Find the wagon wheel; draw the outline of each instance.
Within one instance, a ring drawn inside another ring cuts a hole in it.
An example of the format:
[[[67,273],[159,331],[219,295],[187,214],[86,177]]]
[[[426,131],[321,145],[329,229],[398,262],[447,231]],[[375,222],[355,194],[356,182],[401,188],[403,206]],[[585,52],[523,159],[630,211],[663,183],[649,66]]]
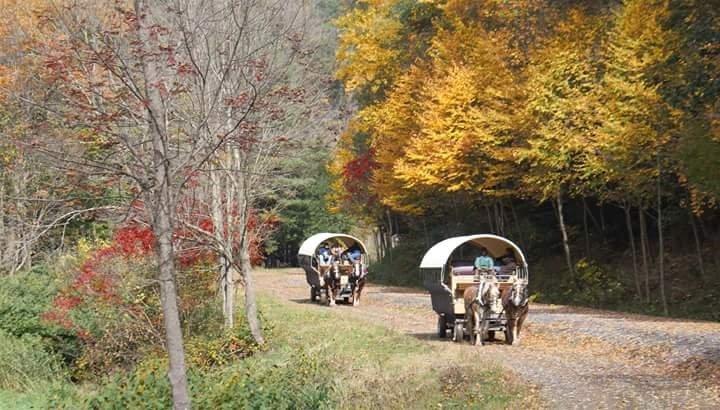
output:
[[[459,322],[456,322],[454,327],[454,331],[453,338],[454,336],[454,341],[460,343],[463,341],[464,337],[464,327],[463,323]]]
[[[346,304],[350,304],[350,298],[348,297],[343,297],[343,302]]]
[[[439,315],[438,318],[437,328],[438,336],[439,338],[444,339],[447,337],[447,323],[446,319],[444,315]]]
[[[490,330],[489,332],[488,330],[488,340],[490,341],[494,341],[495,339],[495,332],[494,330]]]

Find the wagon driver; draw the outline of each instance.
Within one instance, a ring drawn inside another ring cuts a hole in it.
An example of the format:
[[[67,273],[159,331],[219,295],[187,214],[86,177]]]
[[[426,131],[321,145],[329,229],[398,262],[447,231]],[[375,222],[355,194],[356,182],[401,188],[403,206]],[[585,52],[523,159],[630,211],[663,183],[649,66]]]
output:
[[[494,259],[488,255],[488,250],[484,247],[480,247],[480,255],[475,258],[474,265],[476,271],[485,271],[492,270],[494,265]]]

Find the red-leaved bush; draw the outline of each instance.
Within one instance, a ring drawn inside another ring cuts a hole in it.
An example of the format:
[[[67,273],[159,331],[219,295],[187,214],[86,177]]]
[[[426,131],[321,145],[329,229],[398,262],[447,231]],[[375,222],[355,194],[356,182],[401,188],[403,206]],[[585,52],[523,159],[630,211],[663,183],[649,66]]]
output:
[[[156,285],[155,236],[150,228],[139,223],[117,228],[108,244],[94,250],[81,261],[53,302],[52,308],[43,315],[43,319],[73,333],[82,341],[83,353],[76,361],[77,377],[101,374],[115,368],[131,366],[139,360],[147,349],[162,349],[163,331],[159,292]],[[177,228],[173,235],[177,251],[179,306],[185,328],[204,321],[194,313],[205,306],[214,306],[213,296],[217,293],[216,273],[214,266],[215,257],[208,247],[196,246],[192,232]],[[259,228],[268,229],[262,224],[277,224],[277,218],[261,218],[252,213],[248,227],[254,234]],[[262,241],[255,235],[251,242],[251,258],[253,263],[262,263]],[[211,232],[214,228],[210,220],[205,218],[195,222],[204,230]]]

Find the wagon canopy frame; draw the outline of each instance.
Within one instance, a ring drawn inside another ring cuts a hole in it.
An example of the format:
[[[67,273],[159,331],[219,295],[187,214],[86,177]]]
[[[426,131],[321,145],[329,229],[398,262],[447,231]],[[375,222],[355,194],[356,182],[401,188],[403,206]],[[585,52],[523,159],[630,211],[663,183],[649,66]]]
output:
[[[520,267],[527,269],[527,260],[519,247],[513,242],[506,238],[500,236],[489,234],[479,234],[477,235],[468,235],[449,238],[437,243],[426,252],[420,264],[420,269],[437,269],[444,270],[445,267],[454,251],[458,248],[467,243],[471,243],[476,246],[484,246],[492,255],[500,255],[504,252],[506,248],[512,248],[518,258],[517,262]]]
[[[338,240],[348,247],[355,243],[356,243],[361,247],[363,254],[368,254],[365,244],[359,239],[351,235],[336,233],[319,233],[311,236],[302,243],[298,252],[298,256],[306,256],[313,257],[319,246],[324,242],[331,240]]]

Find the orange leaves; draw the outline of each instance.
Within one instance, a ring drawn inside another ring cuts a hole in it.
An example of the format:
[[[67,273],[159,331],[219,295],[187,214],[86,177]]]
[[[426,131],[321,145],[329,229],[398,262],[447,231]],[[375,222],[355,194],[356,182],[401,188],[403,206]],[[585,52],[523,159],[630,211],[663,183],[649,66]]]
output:
[[[496,39],[478,26],[468,26],[456,19],[450,27],[440,28],[432,40],[425,61],[418,62],[396,79],[393,86],[387,89],[385,98],[366,107],[358,114],[350,132],[367,133],[375,155],[376,165],[373,169],[371,188],[384,204],[400,210],[414,212],[418,210],[415,204],[422,195],[432,195],[436,192],[479,192],[490,195],[501,194],[501,186],[507,178],[508,167],[496,166],[511,140],[512,118],[510,104],[516,100],[518,94],[513,75],[502,58],[503,52]],[[363,153],[345,163],[355,163]]]

